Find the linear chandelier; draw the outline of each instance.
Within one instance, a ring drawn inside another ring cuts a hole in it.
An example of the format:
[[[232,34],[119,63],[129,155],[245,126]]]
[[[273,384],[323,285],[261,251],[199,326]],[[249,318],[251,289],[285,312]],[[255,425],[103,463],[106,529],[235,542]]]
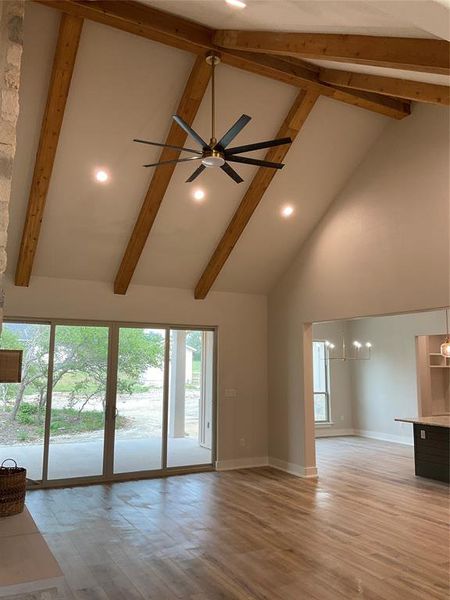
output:
[[[326,339],[325,344],[327,351],[325,360],[339,360],[343,361],[352,360],[370,360],[372,345],[370,342],[362,343],[357,340],[353,341],[350,351],[347,348],[344,337],[342,339],[341,353],[338,356],[338,351],[334,352],[336,348],[336,345]]]

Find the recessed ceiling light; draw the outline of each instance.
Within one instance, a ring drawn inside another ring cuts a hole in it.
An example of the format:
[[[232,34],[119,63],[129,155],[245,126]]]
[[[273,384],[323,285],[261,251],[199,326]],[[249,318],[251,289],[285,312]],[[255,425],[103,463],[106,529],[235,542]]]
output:
[[[246,3],[241,0],[225,0],[227,4],[236,8],[242,9],[246,7]]]
[[[198,189],[194,191],[193,196],[195,200],[200,202],[201,201],[203,200],[205,196],[205,192],[203,190],[199,189]]]
[[[101,169],[97,169],[95,172],[95,178],[97,182],[102,183],[106,183],[109,179],[109,175],[105,170]]]
[[[287,205],[283,207],[281,211],[281,215],[286,218],[290,217],[294,213],[294,209],[291,205]]]

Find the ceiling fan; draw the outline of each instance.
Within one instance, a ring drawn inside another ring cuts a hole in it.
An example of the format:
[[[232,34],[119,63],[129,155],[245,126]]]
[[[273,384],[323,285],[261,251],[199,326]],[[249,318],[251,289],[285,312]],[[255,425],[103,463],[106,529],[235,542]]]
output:
[[[238,184],[244,181],[237,172],[230,166],[230,162],[247,164],[278,169],[283,168],[284,164],[255,159],[239,155],[248,152],[292,143],[291,137],[276,139],[240,146],[228,147],[232,141],[248,123],[252,118],[244,113],[223,136],[218,142],[215,136],[215,67],[220,61],[219,56],[213,53],[206,55],[206,61],[211,65],[212,73],[212,112],[211,118],[212,128],[211,138],[208,145],[179,115],[173,115],[173,120],[200,146],[199,150],[138,139],[133,140],[134,142],[175,149],[197,155],[195,156],[143,165],[145,167],[156,167],[162,165],[192,161],[201,161],[200,165],[185,182],[188,183],[194,181],[206,168],[219,167]]]

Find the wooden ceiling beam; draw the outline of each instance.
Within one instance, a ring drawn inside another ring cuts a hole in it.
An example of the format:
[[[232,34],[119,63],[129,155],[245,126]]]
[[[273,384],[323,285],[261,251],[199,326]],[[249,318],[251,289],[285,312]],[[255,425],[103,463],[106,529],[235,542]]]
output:
[[[436,84],[375,75],[330,69],[322,69],[318,72],[320,81],[340,87],[355,89],[384,95],[427,103],[446,105],[450,105],[450,87]]]
[[[362,91],[352,90],[348,88],[339,88],[319,80],[319,73],[307,68],[297,61],[286,61],[282,57],[246,52],[220,50],[222,61],[226,64],[277,80],[303,89],[307,89],[318,94],[332,98],[336,100],[393,118],[398,120],[402,119],[410,114],[410,103],[406,100],[384,96]]]
[[[176,163],[155,168],[150,184],[117,273],[114,284],[114,294],[125,294],[127,290],[155,220],[176,166]],[[192,125],[207,88],[211,73],[211,68],[206,62],[204,56],[198,56],[191,72],[176,112],[180,116],[190,125]],[[186,143],[187,134],[173,121],[166,140],[166,144],[182,147]],[[161,153],[158,162],[179,159],[180,151],[168,148],[164,148]]]
[[[36,0],[38,3],[61,10],[67,13],[88,19],[171,46],[198,54],[203,54],[211,49],[220,52],[223,63],[304,89],[309,89],[337,100],[397,119],[405,118],[411,111],[406,101],[386,97],[350,89],[342,90],[320,81],[316,67],[291,57],[280,57],[254,52],[244,52],[219,48],[214,43],[214,30],[179,17],[130,0],[113,1],[109,0],[95,0],[87,2],[83,0]]]
[[[77,16],[62,14],[45,110],[43,118],[26,216],[15,277],[15,286],[28,286],[29,284],[38,243],[45,206],[66,104],[75,63],[83,24],[83,19]]]
[[[91,20],[177,48],[198,54],[203,54],[213,46],[213,39],[214,31],[207,27],[177,16],[131,0],[35,0],[39,3],[62,11],[67,13]]]
[[[260,167],[256,173],[219,243],[216,248],[195,289],[195,299],[204,299],[207,295],[257,207],[275,175],[277,170],[264,167]],[[302,90],[298,95],[275,138],[290,137],[294,141],[315,104],[318,97],[316,92],[309,90]],[[265,161],[282,162],[288,152],[290,145],[272,148],[266,153]]]
[[[444,40],[415,38],[399,38],[379,36],[307,33],[298,33],[255,31],[222,30],[215,33],[214,42],[217,46],[230,49],[257,52],[301,58],[334,61],[432,73],[450,74],[450,43]]]

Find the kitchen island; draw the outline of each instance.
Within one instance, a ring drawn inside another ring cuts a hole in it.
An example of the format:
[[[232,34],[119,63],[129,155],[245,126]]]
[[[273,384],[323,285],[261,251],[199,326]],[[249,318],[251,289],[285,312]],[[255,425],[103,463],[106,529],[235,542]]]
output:
[[[450,466],[449,462],[450,448],[450,414],[423,417],[403,418],[394,419],[397,421],[412,423],[414,428],[414,446],[415,472],[416,476],[425,477],[445,482],[449,482],[450,478]]]

